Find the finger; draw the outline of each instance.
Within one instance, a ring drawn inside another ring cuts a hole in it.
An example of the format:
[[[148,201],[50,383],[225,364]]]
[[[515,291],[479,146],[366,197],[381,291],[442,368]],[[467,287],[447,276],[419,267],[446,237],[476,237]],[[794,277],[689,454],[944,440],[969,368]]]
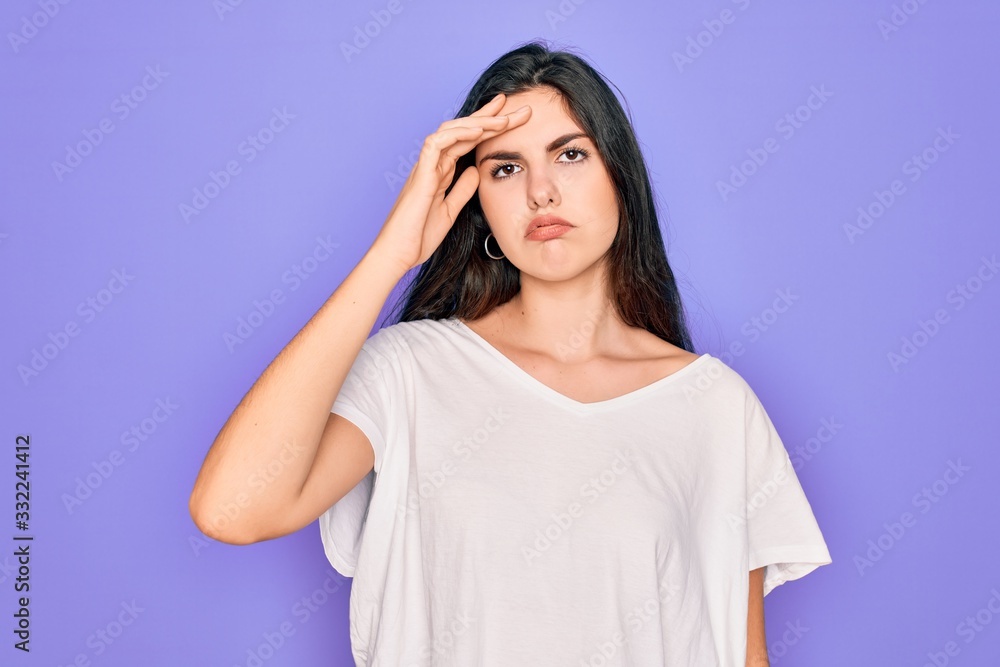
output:
[[[444,201],[448,214],[449,219],[453,222],[462,208],[472,197],[479,185],[479,176],[478,171],[473,165],[464,170]]]
[[[501,134],[510,127],[494,129],[481,132],[461,132],[461,130],[468,130],[473,128],[453,128],[442,132],[447,140],[441,139],[438,144],[440,150],[438,161],[450,161],[453,165],[458,159],[467,154],[483,141]]]
[[[531,106],[525,105],[516,110],[499,117],[508,119],[508,123],[503,127],[498,129],[497,134],[498,134],[518,126],[522,125],[528,121],[532,114]]]
[[[530,107],[525,106],[518,110],[507,115],[496,118],[509,118],[507,122],[495,128],[485,128],[481,135],[471,137],[457,142],[445,151],[450,157],[458,158],[475,148],[479,143],[499,135],[509,130],[524,124],[531,116]]]
[[[501,133],[518,126],[522,125],[527,122],[531,115],[531,106],[525,105],[516,110],[502,115],[473,120],[469,119],[460,119],[470,121],[471,125],[466,126],[482,126],[484,129],[484,139]]]
[[[430,156],[436,158],[452,146],[459,142],[473,140],[478,137],[484,132],[485,128],[476,126],[470,127],[460,126],[441,130],[430,135],[425,139],[424,148],[431,151]]]
[[[523,124],[531,117],[531,108],[526,104],[519,109],[499,116],[490,115],[486,116],[466,116],[445,121],[438,126],[438,132],[455,127],[482,127],[488,130],[496,130],[501,132],[505,129]]]
[[[492,115],[503,106],[507,96],[503,93],[499,93],[492,99],[470,115],[471,116],[481,116]]]
[[[478,110],[469,115],[444,121],[438,128],[441,129],[458,125],[467,125],[470,120],[474,118],[477,122],[484,119],[503,118],[497,115],[507,98],[503,93],[500,93],[489,102]]]
[[[467,125],[452,125],[444,124],[439,132],[442,132],[461,127],[483,127],[484,133],[476,142],[490,138],[527,122],[531,115],[531,107],[526,105],[513,112],[499,116],[477,119],[473,122],[470,118],[458,119],[454,122],[463,120],[472,122]]]
[[[467,140],[480,135],[484,129],[480,127],[457,127],[439,131],[427,137],[423,145],[417,164],[417,169],[422,177],[437,179],[436,171],[444,153],[450,147],[462,139]],[[449,155],[448,159],[455,159]]]
[[[505,126],[509,120],[507,115],[489,115],[476,117],[470,116],[463,117],[442,122],[439,126],[438,131],[458,127],[472,127],[499,128]]]

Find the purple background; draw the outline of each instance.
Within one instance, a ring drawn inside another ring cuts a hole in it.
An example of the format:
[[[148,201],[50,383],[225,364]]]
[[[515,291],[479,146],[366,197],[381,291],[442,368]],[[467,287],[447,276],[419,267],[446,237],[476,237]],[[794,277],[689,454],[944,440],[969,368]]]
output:
[[[0,261],[5,302],[2,469],[0,608],[5,619],[2,664],[70,665],[81,654],[95,665],[238,665],[284,623],[295,630],[263,665],[351,665],[347,616],[350,584],[326,563],[316,523],[286,538],[238,548],[203,538],[186,511],[193,480],[219,428],[256,378],[351,270],[380,229],[421,139],[453,115],[481,70],[508,49],[537,36],[579,50],[618,86],[627,100],[659,199],[670,261],[680,281],[698,349],[723,358],[755,388],[784,439],[835,561],[767,596],[766,615],[772,665],[987,665],[1000,653],[1000,566],[997,557],[997,355],[998,271],[997,171],[996,93],[998,6],[990,2],[850,2],[815,5],[784,0],[695,3],[528,2],[488,3],[402,1],[393,15],[386,2],[98,3],[15,0],[0,9],[3,96]],[[31,657],[12,649],[15,437],[31,434]],[[223,338],[276,289],[283,301],[233,350]],[[241,169],[195,216],[180,213],[231,160]],[[274,108],[293,115],[257,154],[239,146],[271,123]],[[725,197],[717,185],[761,151],[768,159]],[[374,20],[371,11],[392,19],[349,58],[341,48]],[[110,645],[96,639],[132,601],[141,609]],[[83,501],[66,503],[101,464],[113,471]],[[65,171],[53,166],[82,144],[80,162]],[[881,214],[852,234],[860,206]],[[45,367],[25,378],[20,372],[48,349]],[[337,249],[313,262],[318,237]],[[802,120],[792,134],[779,119],[798,112]],[[830,92],[808,108],[812,87]],[[77,334],[54,344],[69,322]],[[312,271],[295,283],[295,266]],[[303,598],[318,601],[306,617]],[[926,151],[925,170],[912,160]]]

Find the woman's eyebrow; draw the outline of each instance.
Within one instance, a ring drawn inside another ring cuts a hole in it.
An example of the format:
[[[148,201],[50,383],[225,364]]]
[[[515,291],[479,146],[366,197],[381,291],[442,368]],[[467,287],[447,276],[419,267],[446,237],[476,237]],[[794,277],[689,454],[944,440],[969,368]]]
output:
[[[573,140],[582,137],[589,138],[585,132],[577,132],[563,135],[550,142],[546,147],[546,152],[551,152],[559,148]],[[515,160],[524,159],[521,153],[500,150],[489,153],[481,158],[477,166],[488,160]]]

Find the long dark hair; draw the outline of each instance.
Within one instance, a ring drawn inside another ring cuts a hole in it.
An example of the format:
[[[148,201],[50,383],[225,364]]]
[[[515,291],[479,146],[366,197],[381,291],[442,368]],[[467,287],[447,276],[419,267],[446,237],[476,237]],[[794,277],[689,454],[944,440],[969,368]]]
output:
[[[593,139],[609,173],[618,200],[619,222],[617,234],[609,249],[606,289],[623,323],[642,328],[687,351],[694,352],[674,274],[668,264],[647,169],[629,118],[602,75],[582,58],[568,51],[551,50],[541,42],[531,41],[501,56],[485,70],[471,89],[456,118],[470,115],[499,93],[509,95],[540,87],[550,87],[560,92],[577,124]],[[476,192],[464,206],[438,248],[426,260],[404,294],[405,305],[396,322],[455,317],[474,321],[511,299],[520,290],[520,271],[507,259],[494,260],[485,255],[484,242],[490,232]],[[452,186],[465,169],[474,164],[474,149],[457,160]]]

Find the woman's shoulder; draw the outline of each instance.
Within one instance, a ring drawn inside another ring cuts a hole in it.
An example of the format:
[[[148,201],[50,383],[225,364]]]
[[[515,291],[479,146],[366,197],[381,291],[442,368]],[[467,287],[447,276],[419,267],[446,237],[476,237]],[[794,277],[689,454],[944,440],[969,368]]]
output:
[[[447,332],[454,329],[454,320],[449,318],[440,320],[430,319],[425,319],[402,321],[384,325],[370,335],[365,345],[383,353],[389,350],[394,350],[398,353],[412,350],[415,346],[423,344],[432,344],[436,341],[440,341]]]
[[[665,371],[676,372],[685,370],[686,386],[690,394],[734,404],[742,404],[749,396],[753,396],[753,391],[744,377],[721,359],[708,352],[689,351],[661,338],[652,332],[644,330],[636,333],[642,344],[642,355],[648,358],[651,363],[660,363]],[[690,371],[686,370],[690,366]]]
[[[631,337],[634,342],[629,346],[633,349],[630,354],[634,360],[638,360],[654,366],[660,370],[659,374],[664,376],[680,371],[693,364],[704,364],[708,359],[701,361],[706,354],[688,350],[664,339],[652,332],[635,326],[631,332]]]
[[[658,360],[664,360],[675,365],[684,366],[700,358],[701,354],[687,350],[670,342],[647,330],[636,328],[635,335],[645,356],[651,361]]]
[[[407,338],[417,336],[432,331],[440,331],[454,325],[454,318],[436,319],[426,318],[422,319],[402,321],[382,325],[373,335],[378,335]]]

